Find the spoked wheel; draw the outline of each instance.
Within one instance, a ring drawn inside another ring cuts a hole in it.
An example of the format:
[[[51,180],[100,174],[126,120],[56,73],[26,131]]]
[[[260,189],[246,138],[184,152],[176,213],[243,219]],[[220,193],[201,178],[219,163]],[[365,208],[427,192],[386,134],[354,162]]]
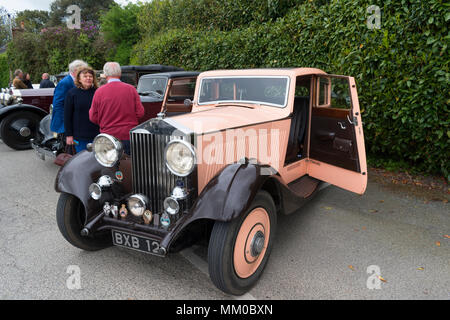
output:
[[[81,231],[84,225],[85,215],[85,210],[81,201],[73,195],[65,193],[62,193],[58,201],[56,215],[58,227],[65,239],[74,246],[87,251],[94,251],[102,249],[112,245],[111,232],[105,232],[100,235],[89,236],[81,236]]]
[[[14,112],[3,119],[0,124],[0,135],[4,143],[10,147],[16,150],[21,150],[30,149],[31,147],[30,139],[34,139],[37,135],[41,118],[37,115],[31,112],[25,111],[21,111],[17,112]]]
[[[212,282],[220,289],[228,294],[241,295],[248,291],[258,280],[261,275],[269,257],[274,238],[276,227],[276,212],[275,205],[269,193],[263,191],[259,191],[254,200],[249,210],[239,218],[229,222],[215,222],[211,236],[208,251],[208,259],[209,271]]]

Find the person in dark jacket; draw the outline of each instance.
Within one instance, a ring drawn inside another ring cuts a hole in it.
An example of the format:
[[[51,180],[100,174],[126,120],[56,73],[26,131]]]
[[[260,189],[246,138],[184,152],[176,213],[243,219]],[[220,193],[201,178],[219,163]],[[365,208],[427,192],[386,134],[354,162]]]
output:
[[[43,73],[42,76],[42,80],[41,80],[39,88],[55,88],[55,86],[53,82],[49,80],[49,76],[50,77],[48,73]]]
[[[24,73],[24,78],[23,82],[27,87],[29,89],[33,89],[32,83],[30,77],[29,73]]]
[[[98,86],[94,70],[88,66],[83,68],[79,69],[75,79],[75,85],[76,87],[69,90],[66,96],[64,104],[64,123],[66,139],[66,144],[70,145],[74,144],[77,153],[83,150],[85,150],[88,143],[92,142],[95,136],[99,134],[99,126],[93,123],[89,119],[89,112],[94,94]]]

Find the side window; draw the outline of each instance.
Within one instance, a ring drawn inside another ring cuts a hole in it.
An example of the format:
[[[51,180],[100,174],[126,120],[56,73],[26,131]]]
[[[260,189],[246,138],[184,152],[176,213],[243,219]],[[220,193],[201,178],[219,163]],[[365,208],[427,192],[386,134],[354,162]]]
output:
[[[195,91],[196,79],[194,78],[190,79],[184,79],[174,80],[171,87],[170,91],[168,94],[168,99],[170,99],[183,100],[189,98],[189,99],[193,99],[194,93]]]
[[[318,83],[318,99],[317,99],[319,108],[320,107],[330,107],[330,92],[331,80],[330,78],[326,78],[320,77]]]
[[[338,109],[343,109],[347,110],[351,109],[351,105],[350,90],[349,82],[347,78],[338,78],[320,77],[318,81],[317,102],[317,107],[326,107]]]
[[[136,87],[137,86],[136,82],[135,75],[134,73],[122,73],[120,80],[122,80],[121,81],[134,86]]]

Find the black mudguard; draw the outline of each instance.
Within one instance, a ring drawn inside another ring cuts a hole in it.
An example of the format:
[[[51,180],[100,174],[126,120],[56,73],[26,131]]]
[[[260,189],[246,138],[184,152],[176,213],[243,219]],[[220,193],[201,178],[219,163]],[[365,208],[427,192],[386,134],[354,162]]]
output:
[[[12,112],[23,111],[30,111],[35,113],[43,117],[47,115],[48,113],[41,109],[32,105],[24,104],[13,104],[15,105],[6,106],[0,108],[0,121],[5,117]]]
[[[184,222],[179,225],[171,231],[169,236],[165,238],[161,244],[164,247],[169,247],[171,242],[173,242],[183,229],[193,222],[200,219],[208,219],[218,221],[230,221],[236,218],[248,209],[256,195],[263,185],[276,171],[268,166],[264,166],[246,162],[248,163],[236,163],[227,166],[218,173],[207,185],[202,191],[198,197]]]
[[[55,188],[56,192],[62,192],[74,195],[83,203],[86,211],[86,223],[100,212],[104,201],[103,197],[99,200],[92,199],[89,192],[89,187],[92,183],[97,182],[102,175],[108,175],[114,179],[116,171],[122,171],[124,178],[120,183],[121,192],[124,195],[131,192],[131,162],[129,158],[122,158],[119,164],[111,168],[107,168],[101,165],[95,158],[94,153],[85,150],[73,156],[58,172],[55,182]]]

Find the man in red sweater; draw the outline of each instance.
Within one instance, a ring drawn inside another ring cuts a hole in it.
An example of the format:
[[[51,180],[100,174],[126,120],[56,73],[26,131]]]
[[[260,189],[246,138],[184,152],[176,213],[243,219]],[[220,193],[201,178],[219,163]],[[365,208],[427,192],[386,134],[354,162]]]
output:
[[[107,83],[96,90],[89,113],[89,117],[92,122],[99,125],[101,133],[106,133],[111,135],[122,141],[125,153],[130,154],[130,148],[129,131],[134,127],[138,125],[138,119],[144,115],[144,109],[139,96],[135,88],[130,85],[120,81],[121,71],[120,65],[116,62],[107,62],[103,68],[104,73],[106,77]]]

